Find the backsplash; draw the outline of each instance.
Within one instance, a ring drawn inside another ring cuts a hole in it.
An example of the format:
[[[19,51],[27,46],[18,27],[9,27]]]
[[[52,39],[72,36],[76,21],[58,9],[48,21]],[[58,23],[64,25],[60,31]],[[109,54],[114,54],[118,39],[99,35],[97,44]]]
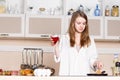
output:
[[[51,67],[55,69],[55,75],[59,75],[58,74],[59,63],[55,63],[55,62],[53,58],[53,52],[51,44],[49,40],[26,40],[28,39],[22,40],[7,40],[9,39],[2,40],[1,38],[0,43],[0,68],[4,69],[5,70],[19,70],[20,68],[20,66],[22,62],[22,57],[21,50],[25,47],[42,47],[44,51],[44,60],[43,64],[44,64]],[[113,65],[113,56],[114,58],[113,54],[116,53],[120,53],[120,43],[118,42],[100,42],[96,41],[96,45],[98,50],[99,55],[99,59],[103,62],[104,66],[103,70],[104,70],[110,75],[112,75],[112,71],[111,68]]]

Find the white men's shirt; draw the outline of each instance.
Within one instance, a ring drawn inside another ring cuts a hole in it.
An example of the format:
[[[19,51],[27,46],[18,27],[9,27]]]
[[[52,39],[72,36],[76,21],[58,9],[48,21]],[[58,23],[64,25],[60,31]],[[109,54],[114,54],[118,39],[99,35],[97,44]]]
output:
[[[97,53],[96,48],[94,41],[94,39],[90,38],[91,40],[91,45],[88,47],[81,47],[79,51],[79,53],[76,48],[77,47],[70,47],[69,37],[68,34],[67,35],[63,35],[60,37],[60,41],[59,48],[60,56],[57,60],[55,56],[55,61],[58,62],[60,62],[60,66],[59,73],[60,76],[78,76],[82,75],[83,76],[87,75],[87,73],[90,73],[90,69],[92,66],[97,57]]]

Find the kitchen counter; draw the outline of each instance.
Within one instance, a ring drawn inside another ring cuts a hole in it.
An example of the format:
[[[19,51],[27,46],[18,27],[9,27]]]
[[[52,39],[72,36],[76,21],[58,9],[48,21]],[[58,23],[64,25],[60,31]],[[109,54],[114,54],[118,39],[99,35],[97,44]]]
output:
[[[28,76],[0,76],[0,80],[120,80],[120,77],[106,76],[99,77],[97,76],[93,76],[89,77],[91,76],[87,77],[89,76],[85,77],[81,76],[83,77],[60,77],[56,76],[48,77],[42,77]]]

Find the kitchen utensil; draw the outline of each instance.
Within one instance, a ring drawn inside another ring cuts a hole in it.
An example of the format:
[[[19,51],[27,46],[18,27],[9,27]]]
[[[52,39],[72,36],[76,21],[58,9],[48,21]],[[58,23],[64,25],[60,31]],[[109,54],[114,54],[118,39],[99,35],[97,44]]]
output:
[[[105,74],[106,71],[102,71],[101,74]]]
[[[24,49],[23,48],[22,55],[22,63],[20,67],[22,69],[26,69],[27,65],[26,63],[25,65],[25,58],[26,54],[25,56],[26,52],[25,54],[26,50]]]
[[[29,64],[31,70],[32,68],[32,52],[33,51],[29,50]]]
[[[43,50],[41,49],[39,49],[38,56],[38,62],[39,66],[37,67],[43,68],[44,67],[43,62]],[[41,61],[41,62],[40,63],[40,61]]]
[[[87,74],[87,76],[107,76],[109,74],[99,74],[89,73],[91,74]]]
[[[25,47],[26,55],[26,69],[30,69],[30,66],[28,61],[29,57],[28,59],[29,55],[29,52],[28,54],[29,50],[26,48]]]
[[[37,61],[38,57],[37,52],[39,50],[35,49],[34,50],[33,54],[34,64],[33,63],[32,68],[33,70],[37,68],[38,66]]]

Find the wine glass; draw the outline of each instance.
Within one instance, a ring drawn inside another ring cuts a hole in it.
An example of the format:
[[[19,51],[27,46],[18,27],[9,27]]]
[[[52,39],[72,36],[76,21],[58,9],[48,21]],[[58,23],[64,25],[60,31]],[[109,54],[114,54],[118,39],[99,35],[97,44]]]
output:
[[[56,41],[59,41],[59,36],[55,34],[56,35],[51,35],[51,38],[53,42],[53,46],[54,45],[58,42]]]

